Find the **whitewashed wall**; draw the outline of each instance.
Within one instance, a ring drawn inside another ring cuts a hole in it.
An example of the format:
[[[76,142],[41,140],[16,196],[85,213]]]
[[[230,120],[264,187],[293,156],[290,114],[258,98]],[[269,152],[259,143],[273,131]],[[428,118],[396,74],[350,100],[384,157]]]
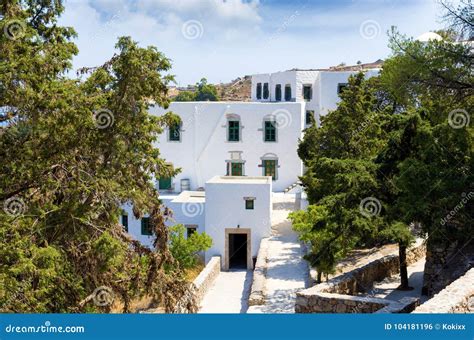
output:
[[[219,183],[206,183],[206,207],[205,211],[206,217],[206,233],[212,237],[213,241],[213,247],[206,252],[206,262],[213,256],[222,256],[223,262],[226,254],[224,254],[225,242],[225,228],[237,228],[238,224],[242,228],[251,228],[251,251],[252,257],[257,256],[259,245],[262,238],[270,236],[271,226],[271,221],[272,203],[271,199],[272,187],[271,180],[268,184],[230,183],[223,184]],[[244,197],[255,197],[254,210],[246,210]]]
[[[267,103],[215,102],[173,102],[168,109],[180,116],[183,123],[180,142],[169,142],[167,132],[161,135],[157,146],[160,150],[161,156],[176,167],[182,170],[173,180],[175,190],[180,191],[180,179],[190,179],[191,191],[203,186],[206,181],[217,175],[226,175],[226,160],[230,160],[232,151],[240,151],[245,164],[244,176],[262,176],[261,157],[272,153],[278,157],[278,175],[272,186],[275,191],[281,191],[297,181],[302,172],[302,163],[297,154],[298,141],[304,128],[304,103]],[[237,142],[227,142],[227,116],[233,114],[239,115],[241,120],[241,140]],[[264,117],[274,117],[280,123],[277,132],[277,142],[263,142],[263,127]],[[151,112],[158,115],[163,114],[163,110],[159,108],[152,108]]]

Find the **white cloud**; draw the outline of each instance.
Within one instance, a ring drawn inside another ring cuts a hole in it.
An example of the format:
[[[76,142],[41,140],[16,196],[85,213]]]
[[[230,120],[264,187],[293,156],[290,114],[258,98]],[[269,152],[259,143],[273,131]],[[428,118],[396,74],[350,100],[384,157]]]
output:
[[[247,74],[278,71],[295,67],[306,68],[326,67],[341,62],[354,63],[358,60],[365,62],[388,57],[386,30],[396,24],[402,33],[417,36],[429,30],[438,28],[436,21],[439,8],[435,3],[422,0],[407,2],[400,0],[386,0],[381,3],[370,0],[360,0],[348,5],[326,8],[316,5],[311,0],[301,4],[290,2],[280,6],[254,0],[189,0],[68,0],[66,4],[66,9],[60,24],[74,26],[80,36],[76,42],[81,52],[74,62],[75,68],[99,65],[112,56],[118,36],[129,35],[143,46],[154,45],[173,61],[173,72],[181,85],[195,82],[206,76],[211,82],[226,81]],[[373,40],[363,39],[359,32],[360,24],[366,19],[376,20],[380,25],[380,34]],[[202,33],[194,39],[186,39],[182,32],[183,24],[189,20],[198,20],[202,26]]]

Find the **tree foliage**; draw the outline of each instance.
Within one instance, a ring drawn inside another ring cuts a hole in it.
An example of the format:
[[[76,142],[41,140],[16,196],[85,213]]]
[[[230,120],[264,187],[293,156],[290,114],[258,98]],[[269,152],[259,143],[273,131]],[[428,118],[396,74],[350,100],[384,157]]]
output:
[[[86,80],[65,78],[77,49],[71,39],[76,35],[72,28],[58,26],[57,19],[63,10],[62,1],[24,0],[2,1],[0,25],[4,34],[0,35],[0,106],[2,110],[0,132],[0,157],[2,165],[0,176],[0,202],[3,208],[0,212],[0,310],[4,312],[54,312],[109,311],[111,306],[102,307],[92,303],[96,288],[107,286],[128,312],[133,299],[149,295],[169,310],[187,288],[182,269],[169,251],[169,237],[165,222],[170,214],[161,204],[151,179],[170,176],[174,170],[167,167],[154,143],[164,127],[177,119],[171,114],[158,118],[147,113],[150,102],[163,107],[168,107],[167,85],[174,79],[167,74],[171,67],[170,61],[154,47],[141,48],[129,37],[121,37],[116,44],[117,53],[102,66],[82,69],[79,73],[88,76]],[[149,212],[155,238],[154,249],[150,249],[131,239],[118,222],[120,206],[127,202],[133,205],[136,218]]]
[[[372,240],[399,242],[402,257],[407,247],[413,240],[412,226],[421,225],[422,229],[432,239],[449,237],[450,242],[467,241],[474,236],[472,203],[463,199],[472,192],[473,144],[473,130],[470,124],[474,101],[473,93],[472,52],[469,44],[457,42],[468,32],[472,35],[472,23],[463,23],[461,18],[472,15],[472,4],[466,4],[448,13],[453,24],[442,41],[419,42],[402,36],[394,29],[389,40],[393,55],[385,62],[380,76],[366,81],[361,75],[350,79],[348,88],[343,92],[338,108],[323,118],[321,128],[312,127],[307,130],[298,150],[307,170],[302,179],[311,205],[307,210],[292,214],[291,218],[302,239],[311,243],[311,253],[307,256],[320,272],[330,273],[335,265],[353,246]],[[373,205],[364,214],[363,205],[365,198],[375,198]],[[406,267],[402,269],[402,289],[408,286]],[[453,217],[450,213],[454,207],[459,207]],[[444,223],[449,215],[449,223]]]
[[[170,228],[170,250],[173,257],[177,260],[181,267],[186,269],[195,267],[199,261],[198,253],[208,250],[212,245],[212,239],[205,233],[193,232],[189,237],[185,237],[186,228],[180,224]]]
[[[182,91],[172,100],[177,101],[219,101],[219,97],[215,85],[208,83],[206,78],[201,78],[200,82],[196,83],[196,92],[186,91]]]

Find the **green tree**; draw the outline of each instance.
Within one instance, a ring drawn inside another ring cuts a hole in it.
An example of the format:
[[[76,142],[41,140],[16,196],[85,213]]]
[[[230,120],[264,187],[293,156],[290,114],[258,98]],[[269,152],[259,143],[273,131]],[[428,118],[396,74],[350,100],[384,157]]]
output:
[[[173,98],[173,101],[183,102],[194,101],[195,99],[195,93],[190,91],[180,91],[178,95],[177,96]]]
[[[53,312],[108,311],[111,306],[102,307],[92,303],[96,289],[106,285],[129,312],[131,300],[150,294],[170,312],[175,300],[185,293],[188,284],[168,247],[168,230],[164,223],[169,213],[161,205],[152,180],[176,172],[168,167],[153,144],[165,126],[178,119],[171,114],[158,118],[147,113],[150,101],[162,107],[168,107],[167,85],[174,78],[162,75],[171,69],[170,61],[154,47],[142,48],[128,37],[118,39],[116,55],[102,66],[81,70],[81,74],[89,73],[87,80],[65,78],[77,49],[71,40],[75,35],[74,29],[58,26],[57,19],[63,10],[62,1],[24,0],[8,0],[1,3],[0,68],[0,122],[0,158],[3,162],[0,177],[0,202],[3,208],[0,212],[0,308],[1,312]],[[136,218],[149,212],[155,238],[153,250],[131,239],[118,222],[120,206],[126,202],[133,204]]]
[[[195,100],[198,101],[218,101],[219,99],[215,85],[211,84],[208,83],[206,78],[202,78],[199,83],[196,84],[197,89],[196,94]]]
[[[311,252],[306,258],[317,268],[319,278],[325,273],[332,273],[335,265],[356,245],[366,245],[375,244],[380,240],[376,237],[382,224],[378,214],[369,215],[361,213],[361,200],[372,196],[378,189],[376,174],[377,167],[372,160],[383,146],[384,136],[383,128],[386,116],[394,109],[378,96],[376,80],[365,81],[364,74],[360,73],[349,79],[348,87],[341,95],[341,101],[337,109],[322,118],[322,124],[320,128],[313,126],[307,129],[297,151],[307,169],[305,175],[301,177],[311,205],[307,211],[292,213],[290,217],[296,230],[300,233],[302,239],[310,243]]]
[[[212,240],[210,236],[205,233],[194,232],[189,237],[185,237],[186,228],[180,224],[170,228],[170,250],[173,257],[177,260],[181,267],[186,269],[195,267],[199,261],[198,253],[208,250],[212,245]]]

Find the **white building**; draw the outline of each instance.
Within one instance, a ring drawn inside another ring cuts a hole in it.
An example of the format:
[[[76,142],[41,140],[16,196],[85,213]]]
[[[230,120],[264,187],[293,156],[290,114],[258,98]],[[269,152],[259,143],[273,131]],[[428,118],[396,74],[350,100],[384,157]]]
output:
[[[157,187],[164,204],[173,210],[175,222],[184,224],[190,232],[205,232],[213,238],[213,246],[205,254],[206,262],[211,256],[221,255],[223,268],[227,269],[233,265],[232,253],[238,252],[248,268],[252,268],[252,258],[256,256],[261,239],[270,234],[271,191],[281,192],[293,186],[303,173],[303,165],[297,154],[298,141],[302,138],[304,129],[313,123],[320,124],[320,118],[337,107],[340,93],[347,84],[349,77],[363,69],[367,78],[378,74],[381,64],[377,63],[325,70],[293,70],[268,74],[252,75],[251,102],[172,102],[168,109],[152,108],[150,113],[160,115],[170,110],[181,118],[181,125],[170,127],[161,135],[157,145],[163,158],[174,168],[180,168],[181,172],[173,178],[162,178],[157,180]],[[128,214],[128,231],[143,243],[150,244],[151,238],[148,234],[146,218],[141,221],[133,219],[130,207],[124,207]],[[244,252],[239,245],[245,241],[247,245]],[[245,209],[247,204],[253,204],[254,209]]]
[[[213,245],[205,254],[206,263],[212,256],[221,255],[223,269],[243,267],[249,269],[253,268],[253,260],[257,255],[261,238],[270,236],[272,206],[271,202],[272,188],[272,182],[271,177],[251,177],[215,176],[205,184],[205,191],[185,191],[177,195],[162,196],[163,203],[173,211],[173,220],[167,222],[171,225],[179,223],[186,227],[188,236],[194,232],[205,232],[213,239]],[[124,209],[125,213],[122,217],[122,223],[126,220],[128,231],[144,244],[151,246],[152,239],[148,217],[139,220],[134,218],[131,207],[127,205]]]

